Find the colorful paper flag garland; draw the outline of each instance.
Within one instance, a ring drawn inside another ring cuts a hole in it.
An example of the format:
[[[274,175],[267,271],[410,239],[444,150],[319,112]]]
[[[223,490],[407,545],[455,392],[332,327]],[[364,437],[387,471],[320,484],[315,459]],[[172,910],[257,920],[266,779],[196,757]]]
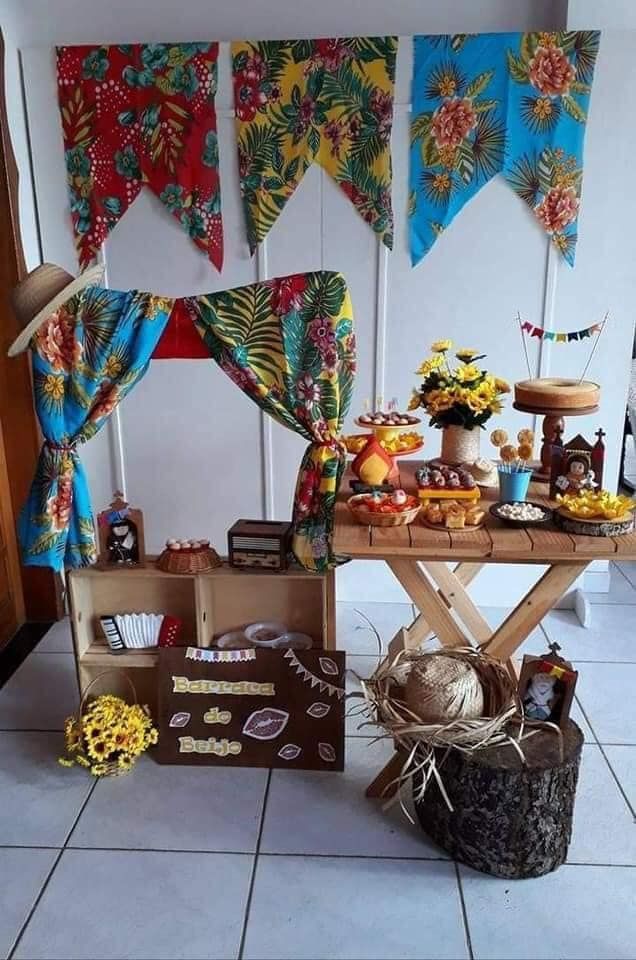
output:
[[[533,324],[528,321],[521,322],[521,329],[533,338],[561,343],[583,340],[590,337],[595,333],[600,334],[602,330],[605,321],[594,324],[587,328],[575,331],[563,332],[551,331]]]

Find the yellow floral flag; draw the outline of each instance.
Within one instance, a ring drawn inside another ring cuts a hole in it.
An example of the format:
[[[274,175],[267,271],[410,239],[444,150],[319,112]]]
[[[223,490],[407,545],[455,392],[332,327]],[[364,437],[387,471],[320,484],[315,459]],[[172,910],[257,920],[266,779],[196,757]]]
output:
[[[241,189],[251,252],[265,237],[314,159],[329,173],[387,247],[393,248],[390,139],[392,124],[397,36],[286,41],[234,42],[231,47]]]

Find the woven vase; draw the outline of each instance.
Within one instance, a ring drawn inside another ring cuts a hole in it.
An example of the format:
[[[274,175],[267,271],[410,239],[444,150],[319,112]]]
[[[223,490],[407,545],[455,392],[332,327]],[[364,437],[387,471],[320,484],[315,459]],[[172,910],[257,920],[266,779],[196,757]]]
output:
[[[444,464],[453,465],[459,465],[463,463],[472,463],[480,457],[480,428],[469,429],[455,425],[449,425],[443,428],[442,445],[440,459]]]

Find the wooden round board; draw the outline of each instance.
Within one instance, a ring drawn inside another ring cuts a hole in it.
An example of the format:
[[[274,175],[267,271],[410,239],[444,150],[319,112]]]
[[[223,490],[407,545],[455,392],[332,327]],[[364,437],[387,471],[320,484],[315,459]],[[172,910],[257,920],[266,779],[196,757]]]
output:
[[[630,513],[622,519],[609,520],[598,518],[587,519],[574,517],[560,507],[553,512],[553,520],[556,526],[568,533],[579,535],[602,537],[609,537],[618,536],[632,532],[634,528],[634,514]]]
[[[538,406],[513,402],[513,408],[522,412],[526,412],[545,416],[568,417],[596,413],[599,409],[599,405],[592,405],[584,407],[574,408],[561,408],[542,406]]]
[[[485,526],[485,519],[478,524],[468,525],[462,528],[447,528],[444,523],[439,524],[431,523],[423,516],[421,516],[421,524],[433,530],[441,531],[449,533],[453,535],[468,533],[481,529]]]

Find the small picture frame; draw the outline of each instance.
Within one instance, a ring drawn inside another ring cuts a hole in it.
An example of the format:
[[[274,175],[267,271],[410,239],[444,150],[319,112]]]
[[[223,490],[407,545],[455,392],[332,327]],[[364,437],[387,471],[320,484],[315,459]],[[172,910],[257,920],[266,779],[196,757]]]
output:
[[[577,495],[587,490],[596,490],[602,488],[604,457],[603,431],[599,429],[596,435],[598,439],[594,445],[589,444],[582,435],[577,435],[567,444],[554,443],[552,449],[550,483],[550,498],[555,499],[557,494],[572,494]]]
[[[98,514],[99,555],[98,561],[100,565],[140,566],[145,563],[145,548],[143,514],[140,509],[130,507],[121,492],[117,491],[108,509]]]
[[[559,657],[556,651],[559,645],[552,645],[550,653],[543,656],[524,656],[518,684],[517,693],[527,719],[554,723],[564,730],[568,723],[578,675],[569,662]]]

